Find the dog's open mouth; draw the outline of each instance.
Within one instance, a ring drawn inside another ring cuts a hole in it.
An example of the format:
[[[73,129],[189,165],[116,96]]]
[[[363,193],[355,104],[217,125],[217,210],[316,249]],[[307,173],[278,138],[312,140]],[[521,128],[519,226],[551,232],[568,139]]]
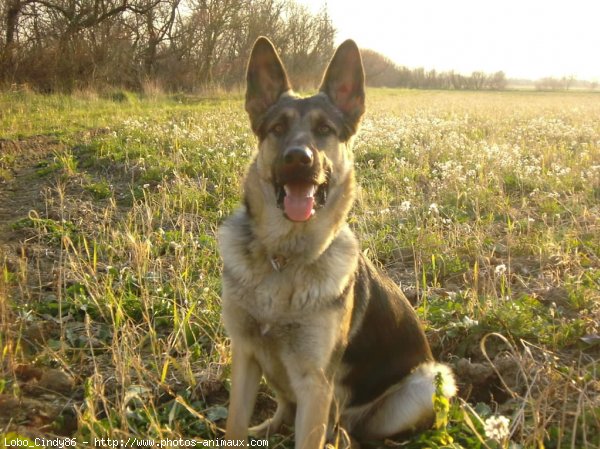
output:
[[[278,202],[278,207],[282,208],[287,218],[296,222],[305,222],[315,215],[316,211],[325,204],[327,196],[327,183],[317,185],[312,182],[302,181],[295,181],[280,185],[276,185]]]

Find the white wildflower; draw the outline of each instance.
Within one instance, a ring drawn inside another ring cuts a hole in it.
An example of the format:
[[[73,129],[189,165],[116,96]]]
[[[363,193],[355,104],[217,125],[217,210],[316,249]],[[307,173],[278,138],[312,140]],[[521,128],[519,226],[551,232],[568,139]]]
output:
[[[440,213],[439,212],[438,206],[437,203],[431,203],[429,206],[429,213],[436,214]]]
[[[484,425],[484,429],[486,436],[490,439],[495,440],[499,442],[505,440],[509,435],[509,428],[510,420],[506,417],[501,415],[499,416],[493,416],[485,420]]]
[[[411,206],[411,202],[407,200],[406,200],[402,202],[400,206],[400,210],[403,212],[407,212],[410,210]]]
[[[505,264],[500,264],[495,267],[495,274],[498,275],[503,275],[507,270],[507,268]]]
[[[465,328],[470,328],[478,325],[479,324],[478,320],[474,320],[467,316],[464,316],[462,320],[462,324],[463,324]]]

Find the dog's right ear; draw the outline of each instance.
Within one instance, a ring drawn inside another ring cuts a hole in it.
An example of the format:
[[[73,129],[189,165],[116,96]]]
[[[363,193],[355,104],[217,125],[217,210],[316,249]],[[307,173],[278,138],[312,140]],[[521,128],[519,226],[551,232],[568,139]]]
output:
[[[266,112],[279,98],[284,92],[289,91],[291,87],[284,67],[272,43],[265,37],[259,37],[254,44],[249,61],[247,71],[247,87],[245,108],[249,115],[253,131],[256,133]]]

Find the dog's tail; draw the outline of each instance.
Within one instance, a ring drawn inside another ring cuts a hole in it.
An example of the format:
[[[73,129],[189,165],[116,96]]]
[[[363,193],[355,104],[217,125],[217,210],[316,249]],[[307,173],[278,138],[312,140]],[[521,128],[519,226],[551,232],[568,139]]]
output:
[[[420,365],[401,382],[390,389],[367,408],[356,410],[351,419],[354,425],[351,432],[362,438],[373,439],[383,439],[403,432],[418,430],[430,425],[433,421],[434,417],[433,399],[437,389],[444,397],[449,398],[455,395],[457,391],[455,379],[450,367],[444,364],[433,362],[427,362]]]

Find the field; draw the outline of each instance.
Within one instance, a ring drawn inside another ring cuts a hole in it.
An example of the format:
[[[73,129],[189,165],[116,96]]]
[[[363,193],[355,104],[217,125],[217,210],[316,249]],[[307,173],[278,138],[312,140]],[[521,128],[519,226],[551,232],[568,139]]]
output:
[[[255,146],[240,96],[141,98],[128,92],[42,96],[26,92],[0,93],[0,435],[11,438],[76,437],[80,447],[96,438],[124,439],[207,438],[222,436],[227,400],[230,354],[220,319],[220,261],[215,242],[216,228],[239,202],[241,178]],[[600,95],[591,93],[467,92],[369,90],[367,115],[354,148],[360,192],[350,220],[369,256],[401,285],[421,315],[436,356],[454,366],[460,384],[460,397],[439,407],[437,427],[402,443],[402,448],[600,448]],[[254,418],[257,422],[275,409],[266,387],[261,390]],[[269,447],[293,447],[291,436],[273,435]]]

